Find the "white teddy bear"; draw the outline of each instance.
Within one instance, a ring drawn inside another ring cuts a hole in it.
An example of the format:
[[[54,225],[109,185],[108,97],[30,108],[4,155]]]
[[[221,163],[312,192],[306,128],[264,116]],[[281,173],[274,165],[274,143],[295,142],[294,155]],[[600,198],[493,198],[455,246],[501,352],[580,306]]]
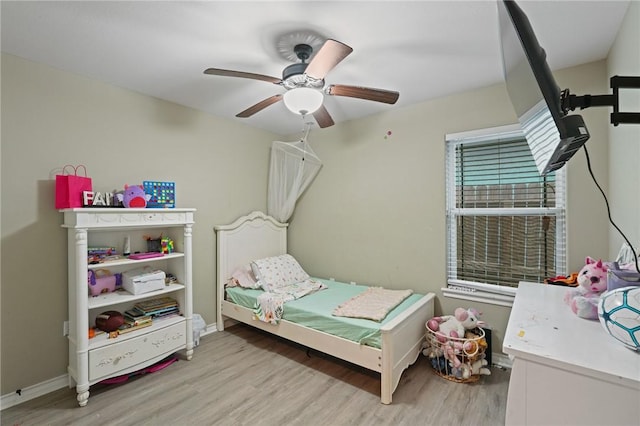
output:
[[[470,364],[462,364],[460,367],[462,371],[462,378],[467,379],[471,377],[471,375],[491,375],[491,372],[489,368],[485,368],[488,364],[487,360],[483,358],[476,361]]]

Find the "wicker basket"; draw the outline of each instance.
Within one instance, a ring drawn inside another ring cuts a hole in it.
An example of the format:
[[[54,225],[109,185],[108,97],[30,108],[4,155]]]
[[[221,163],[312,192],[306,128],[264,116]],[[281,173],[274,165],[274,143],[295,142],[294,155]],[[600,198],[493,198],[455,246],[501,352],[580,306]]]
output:
[[[464,338],[459,338],[447,337],[439,333],[433,331],[427,327],[426,340],[425,348],[423,352],[430,360],[434,371],[436,374],[448,380],[460,383],[470,383],[477,382],[481,376],[478,373],[479,367],[487,363],[483,361],[485,357],[485,351],[487,347],[484,330],[479,328],[467,332]]]

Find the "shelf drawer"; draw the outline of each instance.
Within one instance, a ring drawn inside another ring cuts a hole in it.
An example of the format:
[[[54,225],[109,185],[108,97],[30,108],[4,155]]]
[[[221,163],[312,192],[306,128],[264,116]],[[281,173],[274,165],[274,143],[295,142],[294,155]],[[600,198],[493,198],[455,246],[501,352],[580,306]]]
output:
[[[113,376],[118,372],[127,369],[152,358],[167,353],[174,352],[186,346],[186,323],[182,322],[159,329],[125,341],[102,347],[89,351],[89,380],[92,381]]]

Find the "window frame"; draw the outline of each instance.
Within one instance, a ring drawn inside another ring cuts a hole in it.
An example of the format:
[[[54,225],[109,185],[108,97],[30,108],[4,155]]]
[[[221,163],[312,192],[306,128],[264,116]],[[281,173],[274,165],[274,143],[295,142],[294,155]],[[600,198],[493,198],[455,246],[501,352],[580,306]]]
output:
[[[555,208],[457,208],[455,196],[456,190],[456,147],[461,144],[486,143],[503,139],[524,138],[524,134],[517,124],[464,132],[445,135],[445,152],[446,230],[447,242],[446,255],[447,263],[446,268],[447,286],[441,289],[445,297],[454,298],[508,307],[512,306],[517,291],[517,287],[460,280],[455,275],[455,268],[457,244],[456,231],[456,220],[461,215],[469,215],[470,210],[475,215],[506,215],[511,216],[515,214],[552,215],[556,217],[556,240],[555,255],[556,275],[566,274],[567,256],[567,227],[566,218],[567,200],[566,193],[567,179],[565,167],[555,171]]]

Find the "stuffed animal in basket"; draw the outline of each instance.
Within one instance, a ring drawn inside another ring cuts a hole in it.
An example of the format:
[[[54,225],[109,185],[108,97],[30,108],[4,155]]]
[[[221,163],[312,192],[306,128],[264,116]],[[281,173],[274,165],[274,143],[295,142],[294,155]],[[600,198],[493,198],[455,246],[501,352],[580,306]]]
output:
[[[451,341],[446,343],[442,344],[444,354],[444,358],[449,361],[449,365],[453,368],[459,368],[462,363],[458,355],[463,351],[463,342]]]
[[[598,302],[602,293],[607,290],[607,278],[608,266],[600,260],[597,260],[587,257],[583,268],[578,272],[578,287],[569,289],[565,295],[564,300],[570,307],[574,314],[582,318],[594,320],[598,320],[598,314],[597,310]]]
[[[479,359],[471,363],[465,363],[460,366],[462,379],[469,379],[473,375],[491,375],[491,372],[489,368],[487,368],[488,362],[483,354]]]
[[[478,320],[479,312],[474,309],[455,308],[454,315],[448,315],[432,318],[427,323],[427,327],[436,334],[439,341],[444,342],[450,337],[457,338],[464,338],[465,330],[470,330],[480,326],[485,325],[483,321]]]

